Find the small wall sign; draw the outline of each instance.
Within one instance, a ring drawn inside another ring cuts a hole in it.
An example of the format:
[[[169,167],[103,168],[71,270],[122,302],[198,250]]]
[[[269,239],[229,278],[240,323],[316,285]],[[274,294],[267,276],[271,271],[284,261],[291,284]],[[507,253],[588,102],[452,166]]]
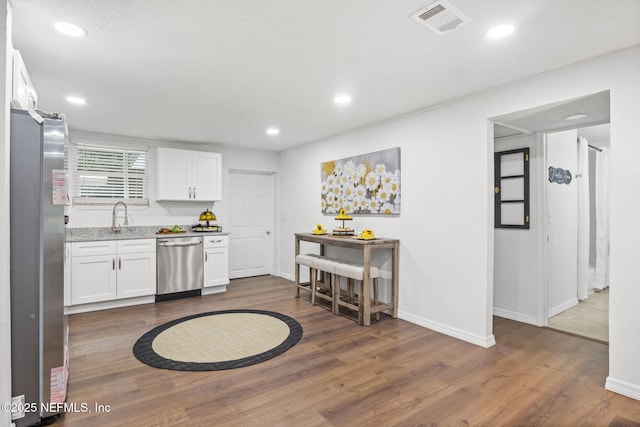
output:
[[[560,168],[549,167],[549,174],[548,178],[551,183],[565,184],[569,185],[572,180],[572,176],[570,171]]]

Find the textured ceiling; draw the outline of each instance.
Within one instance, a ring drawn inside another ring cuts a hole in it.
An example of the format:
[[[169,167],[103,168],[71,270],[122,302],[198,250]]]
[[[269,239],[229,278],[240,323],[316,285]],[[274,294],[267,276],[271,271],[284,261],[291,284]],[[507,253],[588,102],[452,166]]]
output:
[[[333,0],[316,1],[272,0],[265,2],[242,0],[13,0],[13,43],[21,52],[39,96],[41,110],[65,112],[71,129],[137,137],[220,144],[259,149],[278,150],[347,132],[366,125],[612,51],[640,44],[640,0],[451,0],[472,22],[440,37],[408,17],[431,1]],[[75,39],[56,34],[52,23],[60,20],[73,22],[88,29],[88,37]],[[488,40],[484,35],[488,27],[505,22],[513,23],[517,30],[508,39]],[[337,92],[351,92],[353,104],[339,108],[331,100]],[[72,93],[88,99],[84,107],[67,104],[64,98]],[[264,134],[267,127],[278,126],[282,132],[275,137]]]

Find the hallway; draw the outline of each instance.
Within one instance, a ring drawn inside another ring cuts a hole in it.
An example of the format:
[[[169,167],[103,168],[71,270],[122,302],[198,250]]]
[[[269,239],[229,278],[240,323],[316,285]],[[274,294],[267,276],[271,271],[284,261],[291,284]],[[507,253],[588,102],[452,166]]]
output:
[[[548,327],[552,329],[572,334],[589,338],[599,342],[608,343],[609,335],[608,325],[609,313],[609,287],[601,291],[597,291],[590,294],[588,299],[579,302],[579,304],[549,319]]]

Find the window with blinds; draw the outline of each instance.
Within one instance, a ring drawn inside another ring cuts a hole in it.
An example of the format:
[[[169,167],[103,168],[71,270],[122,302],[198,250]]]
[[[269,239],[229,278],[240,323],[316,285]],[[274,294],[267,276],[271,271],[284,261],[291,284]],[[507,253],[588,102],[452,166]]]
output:
[[[148,173],[147,168],[148,150],[135,150],[78,144],[73,147],[74,154],[72,163],[73,199],[73,205],[90,205],[111,204],[121,200],[129,204],[135,204],[148,205]]]

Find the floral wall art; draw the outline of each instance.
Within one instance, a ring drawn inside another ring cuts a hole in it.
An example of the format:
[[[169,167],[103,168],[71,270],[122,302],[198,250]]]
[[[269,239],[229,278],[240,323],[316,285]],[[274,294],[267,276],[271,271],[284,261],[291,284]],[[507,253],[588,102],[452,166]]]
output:
[[[327,214],[338,213],[342,207],[347,213],[358,214],[394,215],[400,214],[400,147],[389,149],[321,163],[321,201],[322,213]]]

